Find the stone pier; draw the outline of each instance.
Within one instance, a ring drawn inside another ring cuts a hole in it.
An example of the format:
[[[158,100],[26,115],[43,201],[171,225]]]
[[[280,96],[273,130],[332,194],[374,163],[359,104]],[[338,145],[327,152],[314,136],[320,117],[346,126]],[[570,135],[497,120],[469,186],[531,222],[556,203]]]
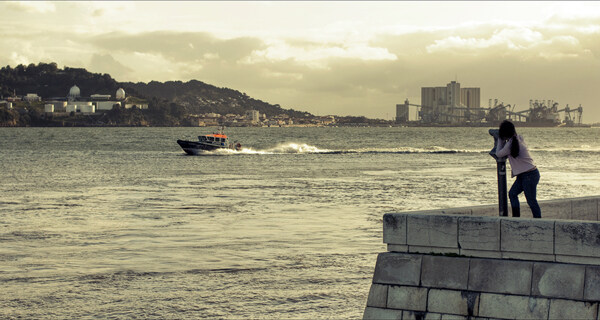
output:
[[[600,247],[599,196],[540,202],[544,219],[499,217],[496,205],[384,214],[383,223],[383,242],[387,244],[388,251],[378,255],[372,283],[363,319],[598,319],[598,307],[600,300]],[[526,205],[522,209],[524,217],[531,214]]]

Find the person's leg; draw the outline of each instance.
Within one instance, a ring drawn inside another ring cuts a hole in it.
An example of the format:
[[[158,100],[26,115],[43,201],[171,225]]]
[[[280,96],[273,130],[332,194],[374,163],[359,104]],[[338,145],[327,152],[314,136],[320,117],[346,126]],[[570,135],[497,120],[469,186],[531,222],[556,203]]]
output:
[[[537,189],[537,185],[540,179],[540,175],[538,170],[535,170],[524,175],[522,184],[523,186],[525,196],[528,204],[531,209],[534,218],[541,218],[541,210],[537,201],[536,197]]]
[[[523,192],[523,186],[520,175],[519,177],[518,175],[510,190],[508,194],[511,203],[512,215],[514,217],[520,217],[520,204],[518,199],[518,195],[522,192]]]

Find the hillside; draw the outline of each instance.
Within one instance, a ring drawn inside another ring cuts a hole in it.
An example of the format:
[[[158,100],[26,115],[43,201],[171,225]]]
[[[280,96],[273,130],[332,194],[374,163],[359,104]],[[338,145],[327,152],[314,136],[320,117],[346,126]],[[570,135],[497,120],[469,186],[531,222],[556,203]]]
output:
[[[114,94],[119,87],[124,88],[128,96],[147,100],[150,108],[141,113],[142,122],[151,125],[181,125],[189,114],[217,113],[223,115],[230,113],[243,115],[246,110],[257,110],[269,116],[281,114],[286,114],[292,117],[303,117],[308,113],[289,109],[284,109],[276,104],[271,104],[248,96],[244,93],[228,88],[220,88],[195,80],[187,82],[171,81],[163,83],[155,81],[147,83],[118,82],[108,74],[91,73],[82,68],[58,68],[56,63],[38,63],[40,64],[19,65],[14,68],[8,66],[0,68],[0,96],[4,97],[17,96],[23,96],[29,93],[36,93],[44,99],[49,99],[55,97],[65,97],[72,86],[77,85],[81,90],[82,96],[89,96],[93,94]],[[119,125],[118,118],[115,124]],[[126,116],[131,119],[131,114]]]
[[[108,74],[91,73],[84,69],[80,68],[69,68],[59,69],[56,63],[40,63],[37,65],[31,64],[27,66],[19,65],[14,68],[8,66],[0,68],[0,95],[4,97],[12,96],[14,94],[21,96],[30,93],[36,93],[45,99],[53,97],[65,97],[71,86],[76,85],[81,88],[83,95],[98,94],[114,94],[121,85]]]
[[[150,98],[162,99],[173,102],[186,108],[188,112],[197,114],[214,112],[220,114],[244,114],[246,110],[256,110],[270,117],[280,114],[286,114],[292,117],[302,117],[306,115],[306,112],[296,111],[292,109],[283,109],[278,104],[273,105],[250,97],[244,93],[227,88],[219,88],[194,79],[188,82],[174,81],[169,81],[164,83],[153,81],[147,83],[135,83],[127,82],[121,83],[125,89],[133,89],[141,95]]]

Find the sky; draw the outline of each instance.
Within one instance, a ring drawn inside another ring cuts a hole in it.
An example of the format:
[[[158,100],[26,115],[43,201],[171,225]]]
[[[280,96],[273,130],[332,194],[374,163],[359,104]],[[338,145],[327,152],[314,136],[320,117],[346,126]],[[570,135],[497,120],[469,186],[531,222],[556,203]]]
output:
[[[514,106],[515,110],[528,109],[530,100],[555,100],[560,106],[583,107],[583,123],[600,122],[600,2],[542,1],[418,1],[314,1],[201,1],[165,2],[85,1],[79,2],[1,1],[0,9],[0,66],[56,61],[59,67],[82,67],[92,72],[107,73],[118,81],[142,82],[196,79],[217,86],[238,90],[263,101],[319,115],[350,115],[391,120],[395,115],[395,105],[409,99],[410,103],[420,104],[421,87],[444,86],[455,79],[464,87],[481,87],[481,105],[487,107],[491,98]]]

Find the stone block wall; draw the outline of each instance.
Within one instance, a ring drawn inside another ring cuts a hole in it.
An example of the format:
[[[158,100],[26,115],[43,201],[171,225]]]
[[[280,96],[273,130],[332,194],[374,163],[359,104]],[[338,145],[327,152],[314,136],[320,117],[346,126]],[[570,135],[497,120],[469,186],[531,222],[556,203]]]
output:
[[[599,206],[600,196],[593,196],[591,197],[567,198],[568,199],[538,201],[540,206],[543,218],[559,219],[600,221]],[[498,204],[486,205],[458,208],[454,208],[434,210],[422,211],[423,212],[449,214],[455,214],[481,216],[499,216]],[[527,204],[523,202],[521,205],[521,217],[533,217]],[[509,215],[511,215],[511,211],[509,207]]]
[[[493,216],[498,214],[496,206],[484,206],[409,213],[384,214],[383,240],[388,246],[388,252],[379,254],[363,319],[600,319],[597,314],[600,297],[600,223],[598,219],[598,196],[540,203],[545,219],[512,218]],[[546,219],[553,214],[554,219]]]

